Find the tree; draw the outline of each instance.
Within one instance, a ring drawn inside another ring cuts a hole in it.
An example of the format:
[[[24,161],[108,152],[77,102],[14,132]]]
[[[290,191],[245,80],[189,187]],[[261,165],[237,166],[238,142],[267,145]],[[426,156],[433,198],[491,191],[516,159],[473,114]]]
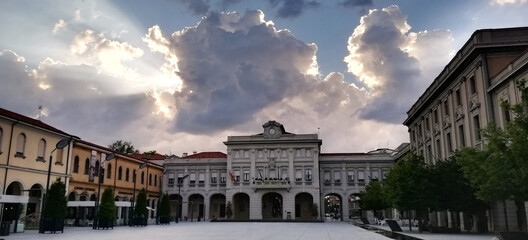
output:
[[[101,219],[114,219],[116,215],[116,210],[117,210],[115,202],[113,189],[110,187],[106,187],[102,195],[101,200],[101,204],[99,208],[98,214],[98,218]]]
[[[419,215],[421,215],[431,207],[435,206],[436,198],[433,192],[433,186],[429,178],[429,170],[425,165],[422,157],[412,153],[406,156],[390,170],[384,182],[387,187],[386,189],[387,199],[390,199],[390,203],[398,209],[402,211],[407,211],[410,216],[410,211],[416,210]],[[412,230],[411,224],[409,224],[409,229]]]
[[[48,193],[44,215],[45,219],[50,219],[61,220],[66,218],[67,212],[67,207],[66,190],[65,185],[59,177],[51,186]]]
[[[128,141],[118,140],[108,146],[111,149],[116,152],[124,154],[131,154],[136,153],[139,151],[135,149],[131,142]]]
[[[361,193],[361,197],[359,202],[361,209],[372,210],[377,218],[380,218],[379,212],[390,207],[390,204],[387,199],[384,188],[381,182],[376,180],[372,180],[365,188],[365,191]]]
[[[170,203],[170,199],[168,194],[166,193],[165,195],[164,193],[159,204],[159,211],[160,223],[165,224],[163,223],[167,223],[168,225],[171,210]]]
[[[490,123],[481,131],[486,143],[484,149],[466,148],[461,149],[458,160],[462,167],[464,173],[477,190],[476,195],[480,200],[493,202],[502,201],[504,205],[506,200],[514,200],[517,206],[517,218],[519,230],[526,230],[526,217],[524,202],[528,200],[528,152],[528,148],[526,143],[528,139],[528,92],[523,79],[517,83],[519,90],[523,93],[521,99],[520,103],[513,105],[506,102],[502,102],[502,107],[508,111],[513,113],[514,117],[510,122],[507,122],[503,129],[494,123]],[[505,219],[507,219],[506,212],[505,213]]]
[[[431,168],[431,180],[434,187],[437,202],[433,210],[442,211],[448,210],[454,213],[452,216],[456,216],[458,212],[464,212],[473,215],[482,210],[487,208],[486,204],[482,201],[476,198],[476,189],[472,187],[468,179],[464,175],[460,166],[456,160],[458,153],[443,161],[439,161]],[[457,223],[456,218],[452,222]]]
[[[134,209],[134,213],[136,217],[141,218],[147,218],[148,214],[147,203],[147,194],[145,188],[142,188],[139,192],[137,196],[136,204]]]
[[[315,220],[319,214],[318,207],[319,206],[315,203],[313,203],[311,207],[311,215]]]

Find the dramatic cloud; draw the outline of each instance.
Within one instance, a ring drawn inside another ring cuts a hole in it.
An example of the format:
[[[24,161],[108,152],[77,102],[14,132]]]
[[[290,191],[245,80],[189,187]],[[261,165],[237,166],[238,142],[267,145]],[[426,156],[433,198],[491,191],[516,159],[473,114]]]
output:
[[[523,4],[528,2],[528,0],[492,0],[491,3],[493,4],[497,4],[503,6],[501,5],[512,4]]]
[[[277,16],[283,18],[294,18],[300,16],[303,12],[304,10],[312,8],[316,8],[320,7],[321,4],[317,1],[313,0],[312,1],[302,0],[268,0],[268,1],[273,7],[277,7],[278,5],[278,9]]]
[[[367,119],[396,123],[403,121],[406,112],[425,88],[434,78],[434,74],[438,74],[441,65],[448,62],[450,52],[444,49],[451,49],[450,45],[452,41],[450,32],[441,30],[419,32],[419,33],[410,32],[411,28],[397,6],[393,6],[380,10],[371,10],[368,15],[362,17],[360,23],[348,40],[349,55],[345,59],[349,71],[357,76],[360,81],[367,87],[371,96],[367,107],[362,110],[362,116]],[[430,48],[432,43],[437,43],[438,47]]]

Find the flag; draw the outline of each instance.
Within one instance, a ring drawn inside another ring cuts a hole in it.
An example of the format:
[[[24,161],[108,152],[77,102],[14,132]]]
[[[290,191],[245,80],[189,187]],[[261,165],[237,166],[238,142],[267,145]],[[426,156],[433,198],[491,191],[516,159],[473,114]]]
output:
[[[238,183],[238,182],[234,176],[231,172],[230,169],[228,172],[232,182],[234,183]]]

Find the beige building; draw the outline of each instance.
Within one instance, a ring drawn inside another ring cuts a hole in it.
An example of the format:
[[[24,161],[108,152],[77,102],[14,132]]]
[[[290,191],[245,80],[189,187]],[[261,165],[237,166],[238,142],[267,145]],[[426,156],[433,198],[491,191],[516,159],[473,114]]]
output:
[[[76,140],[73,147],[70,183],[68,193],[68,220],[69,224],[77,226],[87,226],[93,224],[93,220],[95,212],[95,202],[97,198],[99,178],[101,178],[101,195],[106,187],[111,187],[114,191],[116,204],[118,208],[116,219],[116,224],[121,225],[126,225],[129,223],[131,207],[134,194],[137,196],[138,192],[143,188],[147,191],[149,211],[148,222],[151,224],[155,223],[158,199],[160,198],[163,172],[162,166],[138,157],[142,155],[134,155],[134,157],[123,154],[115,154],[115,157],[106,161],[106,157],[113,152],[112,150],[83,140]],[[134,179],[137,180],[134,185]]]
[[[422,155],[428,164],[433,164],[450,156],[455,150],[465,146],[482,147],[485,143],[480,134],[479,129],[493,121],[502,126],[514,116],[500,106],[500,101],[515,103],[520,100],[520,94],[515,84],[517,80],[523,79],[528,80],[528,28],[524,28],[491,29],[477,30],[471,37],[411,108],[408,112],[408,116],[404,123],[409,129],[411,143],[410,150]],[[475,216],[466,216],[474,219],[473,224],[464,226],[464,222],[463,215],[457,217],[457,223],[453,223],[450,217],[446,218],[444,212],[432,217],[433,223],[440,226],[454,226],[460,224],[461,228],[483,231],[503,231],[508,224],[511,229],[517,229],[516,213],[515,206],[512,202],[507,202],[506,207],[497,202],[487,215]],[[509,218],[507,224],[504,219],[505,210]]]
[[[47,183],[48,172],[50,168],[50,185],[59,178],[68,185],[67,179],[73,144],[73,140],[64,149],[56,149],[56,144],[63,139],[79,139],[40,121],[0,108],[0,186],[2,190],[0,197],[2,222],[10,222],[10,232],[21,232],[27,227],[38,227],[38,218],[42,208],[42,202]],[[27,223],[32,226],[25,226],[23,219],[28,219]]]
[[[248,136],[229,136],[226,142],[227,154],[219,152],[204,152],[170,158],[165,161],[166,176],[163,189],[171,195],[173,207],[172,216],[195,220],[201,219],[226,218],[227,205],[231,205],[233,212],[232,218],[236,220],[259,220],[270,221],[294,219],[299,220],[321,220],[327,213],[337,219],[348,220],[354,216],[360,216],[361,212],[357,203],[357,195],[371,179],[382,179],[394,162],[392,150],[382,149],[366,153],[320,153],[321,140],[317,134],[296,134],[287,132],[282,124],[275,121],[269,121],[263,125],[263,132]],[[312,207],[317,206],[318,217],[312,217]]]

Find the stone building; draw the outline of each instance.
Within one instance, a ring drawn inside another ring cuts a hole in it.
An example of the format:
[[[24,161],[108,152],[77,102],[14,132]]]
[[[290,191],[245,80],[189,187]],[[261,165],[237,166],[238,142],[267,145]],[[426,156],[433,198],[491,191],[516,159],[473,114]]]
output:
[[[189,218],[193,220],[204,219],[225,218],[230,205],[233,213],[232,219],[243,220],[259,220],[270,221],[290,219],[303,220],[321,219],[326,212],[332,212],[333,218],[345,220],[361,214],[357,202],[357,195],[371,179],[382,179],[394,162],[392,150],[382,149],[366,153],[319,153],[322,141],[317,134],[295,134],[286,131],[283,125],[275,121],[269,121],[263,125],[263,132],[254,135],[244,136],[229,136],[224,143],[227,147],[227,154],[219,152],[205,152],[169,158],[165,162],[166,175],[163,189],[171,195],[173,210],[172,216],[178,215],[183,219]],[[317,209],[317,217],[311,216],[315,205]]]
[[[520,100],[520,93],[516,86],[516,81],[522,79],[528,80],[528,27],[520,28],[492,29],[479,30],[473,33],[471,37],[425,91],[407,113],[407,118],[403,123],[408,127],[410,136],[410,150],[424,156],[426,163],[433,164],[450,156],[455,150],[465,146],[481,148],[485,142],[480,133],[480,128],[491,122],[495,122],[501,127],[513,117],[510,112],[501,107],[501,101],[515,103]],[[471,216],[464,217],[474,218],[473,224],[464,226],[464,218],[463,214],[454,218],[445,216],[445,212],[437,214],[431,218],[434,224],[441,226],[459,226],[463,229],[469,229],[483,231],[503,231],[508,224],[511,229],[516,229],[516,212],[514,202],[507,202],[506,206],[496,202],[490,212],[479,217]],[[504,219],[505,210],[510,218],[507,223]],[[450,219],[456,219],[457,223],[453,223]]]

